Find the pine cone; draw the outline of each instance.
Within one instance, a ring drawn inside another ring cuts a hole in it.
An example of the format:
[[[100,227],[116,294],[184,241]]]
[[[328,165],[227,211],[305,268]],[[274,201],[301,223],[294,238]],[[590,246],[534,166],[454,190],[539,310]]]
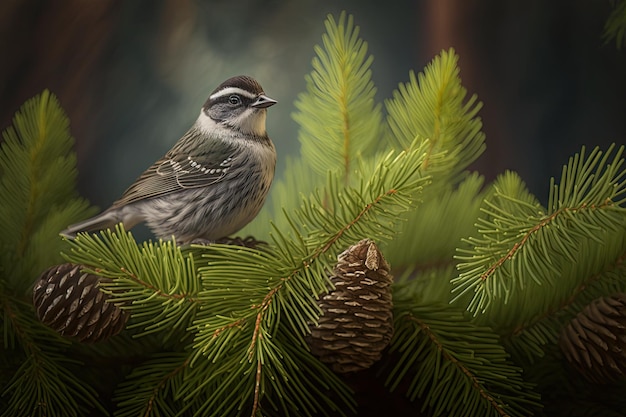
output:
[[[626,294],[619,293],[609,297],[598,298],[585,307],[562,331],[560,338],[560,348],[571,365],[586,378],[591,382],[600,383],[609,383],[622,378],[626,372]]]
[[[99,290],[97,285],[102,281],[110,281],[110,279],[90,274],[81,271],[81,265],[66,263],[49,268],[40,277],[33,290],[33,300],[39,320],[65,337],[76,337],[80,342],[91,343],[101,341],[120,332],[124,328],[129,316],[127,312],[114,303],[107,302],[109,296]]]
[[[367,369],[380,359],[393,334],[393,323],[391,289],[392,277],[389,266],[374,242],[365,238],[340,254],[331,279],[336,289],[320,298],[319,304],[323,312],[318,325],[311,325],[311,335],[307,339],[312,352],[336,372],[343,373]]]

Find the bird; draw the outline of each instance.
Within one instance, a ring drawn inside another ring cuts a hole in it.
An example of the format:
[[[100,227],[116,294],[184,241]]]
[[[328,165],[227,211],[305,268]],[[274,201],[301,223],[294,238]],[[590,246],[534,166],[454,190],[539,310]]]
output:
[[[157,238],[167,240],[174,238],[178,243],[209,243],[236,233],[256,217],[263,205],[274,177],[276,162],[276,149],[266,131],[266,109],[278,102],[266,95],[258,81],[249,76],[239,75],[222,82],[209,96],[204,104],[196,121],[165,155],[144,171],[108,209],[93,217],[69,226],[59,234],[68,239],[73,239],[81,232],[95,232],[113,227],[121,222],[126,230],[144,222]]]

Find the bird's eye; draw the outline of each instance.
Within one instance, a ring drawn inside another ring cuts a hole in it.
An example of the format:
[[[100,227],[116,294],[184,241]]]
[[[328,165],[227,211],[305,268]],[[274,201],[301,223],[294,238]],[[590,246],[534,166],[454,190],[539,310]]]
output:
[[[241,98],[237,95],[230,95],[228,99],[229,103],[233,105],[237,105],[241,103]]]

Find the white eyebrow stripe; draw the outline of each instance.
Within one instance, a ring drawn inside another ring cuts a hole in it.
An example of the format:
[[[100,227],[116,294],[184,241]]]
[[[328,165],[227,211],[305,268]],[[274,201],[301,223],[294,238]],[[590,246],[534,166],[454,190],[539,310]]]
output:
[[[238,94],[246,97],[252,99],[256,98],[256,95],[253,94],[248,91],[245,90],[237,87],[227,87],[217,92],[210,96],[210,100],[214,100],[217,98],[233,94]]]

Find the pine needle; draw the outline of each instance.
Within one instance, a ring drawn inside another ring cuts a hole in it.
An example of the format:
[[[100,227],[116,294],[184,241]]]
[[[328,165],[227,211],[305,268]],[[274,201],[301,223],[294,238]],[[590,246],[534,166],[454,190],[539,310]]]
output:
[[[512,173],[503,174],[493,185],[494,193],[485,200],[477,226],[477,233],[466,240],[468,248],[458,249],[459,276],[452,280],[456,302],[463,302],[480,323],[487,323],[506,335],[517,333],[530,322],[536,322],[538,317],[547,317],[581,288],[591,288],[584,282],[623,256],[626,251],[624,221],[626,210],[623,205],[626,182],[622,156],[623,146],[614,153],[612,145],[605,153],[595,148],[588,156],[584,149],[572,158],[564,168],[559,185],[552,182],[548,208],[542,207],[533,195],[528,192],[520,178]],[[535,342],[519,347],[528,353],[535,352],[542,355],[539,346],[555,341],[558,327],[552,323],[545,326],[534,338]]]

